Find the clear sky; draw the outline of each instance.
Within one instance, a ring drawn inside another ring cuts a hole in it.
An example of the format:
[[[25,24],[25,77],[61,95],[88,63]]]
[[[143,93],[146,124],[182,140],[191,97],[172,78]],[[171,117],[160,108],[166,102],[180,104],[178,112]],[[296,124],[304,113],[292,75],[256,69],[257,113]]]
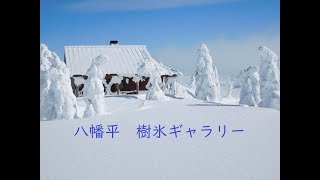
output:
[[[47,45],[49,49],[57,53],[63,60],[63,47],[67,45],[107,45],[110,40],[118,40],[120,44],[145,44],[152,56],[157,60],[188,75],[192,74],[195,69],[197,47],[202,43],[206,43],[213,58],[214,63],[221,74],[236,75],[243,69],[250,65],[259,65],[258,46],[264,44],[280,56],[280,0],[40,0],[40,42]]]

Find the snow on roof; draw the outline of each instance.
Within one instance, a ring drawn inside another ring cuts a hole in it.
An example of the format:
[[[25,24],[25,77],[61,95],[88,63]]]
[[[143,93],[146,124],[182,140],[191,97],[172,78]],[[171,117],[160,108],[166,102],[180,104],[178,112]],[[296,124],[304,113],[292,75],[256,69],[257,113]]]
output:
[[[156,64],[157,68],[160,69],[161,75],[178,75],[180,72],[167,67],[159,63],[153,59],[149,53],[144,45],[106,45],[104,46],[65,46],[65,62],[69,70],[71,75],[77,75],[75,74],[85,75],[87,70],[90,66],[93,59],[98,56],[102,54],[106,55],[111,59],[107,63],[102,66],[103,73],[108,74],[116,74],[129,77],[133,77],[137,72],[140,63],[145,62],[150,62]]]

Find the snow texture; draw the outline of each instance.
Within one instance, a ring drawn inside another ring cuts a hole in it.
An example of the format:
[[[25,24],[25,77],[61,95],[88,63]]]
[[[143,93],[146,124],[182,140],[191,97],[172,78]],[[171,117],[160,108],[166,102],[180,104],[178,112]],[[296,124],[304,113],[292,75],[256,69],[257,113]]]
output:
[[[241,72],[240,76],[242,79],[242,86],[240,96],[240,104],[245,104],[249,106],[258,106],[261,100],[260,97],[260,89],[259,80],[260,82],[259,73],[259,68],[256,66],[251,66]]]
[[[220,97],[220,84],[217,69],[213,64],[213,62],[211,56],[207,47],[205,44],[201,44],[199,51],[198,49],[199,57],[198,55],[196,74],[195,72],[196,85],[195,96],[199,99],[215,102],[219,101]]]
[[[60,60],[56,53],[52,52],[48,49],[46,45],[42,44],[40,46],[40,112],[40,120],[53,120],[72,119],[77,118],[77,101],[75,96],[72,91],[70,75],[69,71],[65,64]]]
[[[186,87],[177,82],[175,82],[175,92],[174,96],[180,98],[184,98],[188,97],[188,95]]]
[[[146,100],[162,100],[166,99],[166,97],[159,85],[159,82],[161,82],[161,76],[160,72],[154,64],[150,62],[142,62],[139,67],[137,71],[138,75],[141,76],[149,77],[150,78],[149,81],[151,85],[150,86],[148,89],[146,96]]]
[[[168,101],[144,101],[144,94],[130,96],[105,96],[105,102],[110,105],[110,114],[77,120],[48,122],[40,121],[40,165],[40,180],[98,180],[102,179],[123,180],[137,180],[141,179],[164,180],[211,180],[215,179],[222,180],[280,180],[280,112],[273,109],[254,107],[249,108],[237,105],[216,105],[212,103],[208,103],[195,99],[180,99],[168,97]],[[151,126],[151,137],[139,139],[137,135],[137,127],[143,124]],[[89,128],[102,123],[104,134],[102,139],[91,138]],[[166,127],[162,131],[167,135],[160,138],[155,138],[153,128],[159,124]],[[118,125],[118,132],[112,140],[111,134],[104,133],[108,130],[107,126],[112,124]],[[177,139],[173,134],[169,134],[171,127],[183,124]],[[210,125],[212,132],[208,137],[203,137],[209,132],[201,131],[204,125]],[[222,137],[223,131],[218,131],[218,125],[226,125],[226,135]],[[187,131],[189,127],[197,129],[192,139]],[[80,97],[78,101],[81,108],[85,108],[84,98]],[[232,129],[243,129],[245,132],[231,132]],[[88,136],[83,133],[81,126],[85,130]],[[80,128],[78,134],[74,136],[78,128]]]
[[[101,70],[101,65],[102,65],[109,60],[108,56],[107,56],[103,54],[96,57],[96,58],[92,60],[92,63],[86,74],[89,78],[85,81],[84,88],[84,97],[86,98],[87,108],[85,115],[87,116],[100,115],[105,114],[107,110],[107,107],[104,101],[104,89],[103,85],[102,80],[104,77],[104,75]],[[92,112],[92,108],[93,106],[94,113]]]
[[[272,51],[266,47],[261,45],[258,49],[260,54],[261,63],[260,68],[260,86],[261,102],[259,103],[259,107],[274,108],[272,109],[280,110],[280,72],[277,66],[278,56]]]

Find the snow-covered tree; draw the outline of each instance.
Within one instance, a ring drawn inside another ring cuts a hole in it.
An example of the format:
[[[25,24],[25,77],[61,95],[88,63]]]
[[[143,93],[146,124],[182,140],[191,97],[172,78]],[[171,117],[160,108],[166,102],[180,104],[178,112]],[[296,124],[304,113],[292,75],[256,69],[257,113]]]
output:
[[[260,85],[261,101],[259,104],[260,107],[265,107],[280,110],[280,72],[277,66],[278,56],[272,51],[266,47],[265,46],[261,46],[258,48],[259,52],[261,61],[260,70]]]
[[[242,81],[240,77],[241,72],[240,74],[234,77],[234,88],[241,88],[241,81]]]
[[[245,104],[249,106],[258,106],[259,102],[261,101],[260,96],[260,89],[259,80],[260,82],[259,73],[259,68],[256,66],[251,66],[246,69],[242,71],[240,75],[242,84],[241,88],[240,97],[240,104]]]
[[[205,44],[201,44],[200,48],[198,51],[199,56],[198,57],[197,61],[195,77],[196,81],[196,89],[195,94],[196,98],[204,100],[207,100],[215,102],[219,100],[220,98],[220,84],[217,69],[213,64],[213,62],[211,56],[207,47]]]
[[[107,107],[104,100],[104,89],[102,80],[104,77],[104,75],[101,69],[101,66],[109,60],[108,56],[107,56],[103,54],[97,57],[93,60],[91,65],[86,74],[89,78],[85,81],[84,88],[84,96],[86,100],[87,105],[86,110],[84,114],[84,117],[89,117],[106,113],[107,109]]]
[[[139,66],[138,70],[137,71],[138,75],[142,77],[142,76],[149,77],[150,86],[148,89],[146,96],[146,100],[163,100],[166,98],[165,95],[161,89],[159,85],[159,82],[161,82],[161,76],[159,70],[157,69],[155,64],[151,62],[142,62]]]
[[[234,78],[229,76],[228,78],[227,76],[226,83],[227,89],[227,93],[226,97],[228,98],[232,98],[232,92],[235,82],[234,83]]]
[[[47,46],[42,44],[40,47],[40,58],[42,63],[40,66],[40,70],[42,77],[40,77],[40,89],[42,89],[40,105],[40,109],[42,109],[40,115],[40,120],[68,119],[72,119],[77,118],[77,103],[76,98],[72,91],[70,75],[69,71],[64,62],[60,60],[56,53],[52,52],[48,50]],[[50,66],[48,65],[50,61]]]
[[[83,118],[87,118],[95,116],[96,114],[92,104],[90,103],[88,103],[86,107],[86,109],[83,115]]]
[[[40,120],[46,120],[48,119],[47,116],[50,109],[46,103],[47,103],[46,99],[48,98],[48,93],[50,86],[51,82],[50,77],[49,70],[51,66],[51,62],[50,62],[49,58],[52,58],[51,52],[48,49],[46,45],[42,44],[40,46]]]
[[[196,85],[196,80],[195,75],[191,75],[193,76],[190,76],[190,83],[189,84],[191,85],[189,85],[191,89],[195,90],[197,86]]]
[[[214,74],[214,81],[217,88],[217,94],[216,92],[217,96],[218,100],[219,99],[221,95],[220,94],[220,85],[221,87],[220,82],[217,68],[214,64],[213,66]]]

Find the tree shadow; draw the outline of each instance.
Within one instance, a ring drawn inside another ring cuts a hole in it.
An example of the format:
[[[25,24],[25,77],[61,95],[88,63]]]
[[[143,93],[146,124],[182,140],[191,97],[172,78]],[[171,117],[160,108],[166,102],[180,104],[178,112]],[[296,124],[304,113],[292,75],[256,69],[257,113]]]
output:
[[[106,96],[105,97],[105,98],[116,97],[124,98],[129,99],[139,99],[135,96],[127,95],[108,95]]]
[[[226,104],[211,102],[204,102],[207,104],[188,104],[188,106],[225,106],[240,107],[246,107],[244,105],[240,105]]]

